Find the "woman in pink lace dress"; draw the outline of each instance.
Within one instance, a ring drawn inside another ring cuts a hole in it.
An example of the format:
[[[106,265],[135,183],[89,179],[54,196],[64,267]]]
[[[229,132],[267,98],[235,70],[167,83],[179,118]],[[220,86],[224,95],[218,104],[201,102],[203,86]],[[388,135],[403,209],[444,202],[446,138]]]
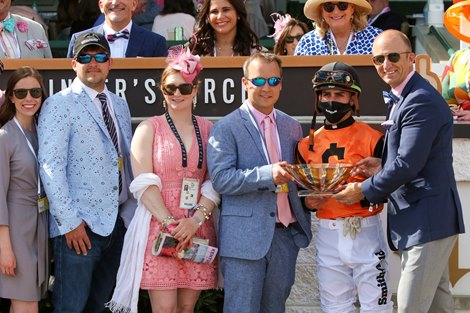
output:
[[[217,284],[217,268],[215,263],[196,263],[175,258],[152,255],[152,247],[160,232],[165,231],[170,232],[179,242],[177,250],[190,243],[193,237],[208,239],[210,245],[216,246],[216,236],[211,216],[215,203],[201,193],[201,186],[208,178],[206,163],[206,147],[212,123],[206,119],[192,114],[196,101],[198,85],[197,75],[202,68],[199,62],[199,58],[181,49],[176,53],[170,53],[167,68],[162,72],[161,87],[164,97],[165,114],[153,117],[140,124],[135,133],[131,146],[132,166],[135,177],[143,173],[154,173],[161,179],[162,189],[152,185],[142,194],[141,201],[152,214],[148,239],[144,260],[141,288],[148,290],[153,312],[192,312],[201,290],[215,288]]]

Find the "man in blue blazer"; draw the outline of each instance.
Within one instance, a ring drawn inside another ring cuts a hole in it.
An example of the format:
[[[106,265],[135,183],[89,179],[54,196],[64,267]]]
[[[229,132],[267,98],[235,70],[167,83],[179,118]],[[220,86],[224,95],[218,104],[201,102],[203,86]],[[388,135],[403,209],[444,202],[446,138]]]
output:
[[[453,118],[447,104],[439,93],[426,80],[413,70],[414,54],[411,49],[411,45],[406,35],[396,30],[387,30],[376,37],[373,46],[373,61],[379,75],[390,87],[396,101],[393,105],[387,127],[383,160],[369,158],[358,163],[357,173],[372,177],[363,182],[349,184],[346,189],[336,196],[337,200],[346,203],[356,202],[364,197],[372,203],[379,203],[388,197],[388,237],[391,248],[401,252],[402,270],[397,295],[398,313],[454,312],[453,299],[449,289],[448,259],[458,235],[464,232],[462,211],[452,165]]]
[[[115,283],[126,227],[132,218],[136,205],[128,187],[133,178],[130,163],[130,143],[132,135],[130,113],[127,103],[108,90],[105,84],[111,65],[109,45],[103,35],[98,33],[85,33],[77,38],[74,48],[74,57],[72,66],[77,75],[70,87],[48,98],[42,105],[38,128],[40,175],[50,203],[50,234],[53,243],[55,267],[55,280],[53,294],[54,313],[101,313],[104,309],[104,303],[108,301]]]
[[[281,90],[281,61],[276,55],[265,53],[257,53],[248,58],[243,67],[244,75],[242,81],[248,93],[248,99],[236,110],[223,118],[213,126],[207,149],[208,170],[214,187],[222,196],[222,204],[220,220],[219,245],[225,292],[224,305],[224,313],[256,313],[261,312],[278,313],[285,312],[285,303],[295,279],[295,266],[299,248],[307,247],[312,237],[310,226],[310,214],[305,211],[297,194],[297,188],[291,176],[286,172],[285,167],[288,163],[294,163],[294,149],[296,144],[302,137],[302,131],[299,123],[289,116],[274,108]],[[277,160],[273,159],[264,129],[266,120],[274,124],[270,131],[276,138],[272,145],[280,152]],[[275,190],[282,185],[288,185],[288,194],[278,195]],[[279,211],[289,215],[288,219],[280,218]],[[279,197],[284,197],[284,206],[280,203]]]
[[[137,5],[137,0],[123,0],[119,1],[105,0],[99,0],[99,6],[101,11],[105,17],[105,22],[102,24],[84,31],[72,35],[68,50],[67,57],[73,57],[73,49],[76,38],[80,35],[86,32],[96,32],[104,35],[108,40],[111,50],[111,55],[113,58],[136,57],[163,57],[167,55],[167,49],[165,37],[152,32],[138,25],[132,21],[132,15]]]

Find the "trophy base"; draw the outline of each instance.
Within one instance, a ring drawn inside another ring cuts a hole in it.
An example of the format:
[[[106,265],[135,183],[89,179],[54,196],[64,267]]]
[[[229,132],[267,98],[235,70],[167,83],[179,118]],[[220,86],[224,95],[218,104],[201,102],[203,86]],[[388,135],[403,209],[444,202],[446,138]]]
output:
[[[321,192],[310,190],[300,190],[302,191],[298,191],[298,196],[301,197],[330,197],[334,195],[336,193],[328,192]]]

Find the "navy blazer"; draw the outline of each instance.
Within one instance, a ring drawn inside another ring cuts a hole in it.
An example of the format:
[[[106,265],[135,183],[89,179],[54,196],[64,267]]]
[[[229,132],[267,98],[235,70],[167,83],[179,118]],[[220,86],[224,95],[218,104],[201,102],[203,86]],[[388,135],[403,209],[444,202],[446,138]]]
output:
[[[457,190],[452,163],[453,118],[447,104],[438,91],[416,72],[406,85],[391,118],[394,122],[386,134],[381,171],[362,183],[362,190],[367,199],[374,203],[382,202],[388,195],[388,235],[391,248],[402,250],[412,246],[447,237],[464,232],[464,228],[461,204]]]
[[[207,148],[207,164],[213,186],[222,196],[221,212],[219,224],[219,252],[221,256],[252,260],[258,260],[265,256],[271,246],[276,221],[275,216],[277,199],[272,174],[272,165],[267,160],[259,132],[251,120],[246,101],[242,106],[215,123],[212,129]],[[276,110],[276,120],[282,152],[282,159],[290,163],[294,163],[294,150],[297,143],[302,137],[302,131],[299,123],[281,111]],[[295,227],[290,227],[296,246],[302,248],[308,246],[312,236],[310,226],[311,220],[310,213],[304,209],[297,194],[297,186],[292,181],[289,185],[289,199],[292,210],[298,222]]]
[[[126,52],[126,57],[163,57],[167,56],[168,50],[167,51],[166,39],[162,36],[156,33],[150,31],[134,23],[132,23],[128,46]],[[73,58],[73,47],[78,36],[83,33],[88,32],[95,32],[104,34],[103,25],[102,24],[95,27],[73,34],[69,44],[67,55],[68,58]]]

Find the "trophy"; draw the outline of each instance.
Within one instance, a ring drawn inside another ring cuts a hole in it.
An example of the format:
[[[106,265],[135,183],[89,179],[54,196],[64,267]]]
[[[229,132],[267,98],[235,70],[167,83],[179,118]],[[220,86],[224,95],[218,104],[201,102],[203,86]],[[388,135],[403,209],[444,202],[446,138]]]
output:
[[[286,170],[294,177],[296,182],[307,190],[300,190],[297,194],[301,197],[312,196],[316,197],[325,196],[330,196],[334,194],[334,190],[340,185],[346,182],[350,177],[350,173],[353,167],[353,164],[345,163],[331,164],[323,163],[321,164],[300,164],[290,165],[286,167]]]

